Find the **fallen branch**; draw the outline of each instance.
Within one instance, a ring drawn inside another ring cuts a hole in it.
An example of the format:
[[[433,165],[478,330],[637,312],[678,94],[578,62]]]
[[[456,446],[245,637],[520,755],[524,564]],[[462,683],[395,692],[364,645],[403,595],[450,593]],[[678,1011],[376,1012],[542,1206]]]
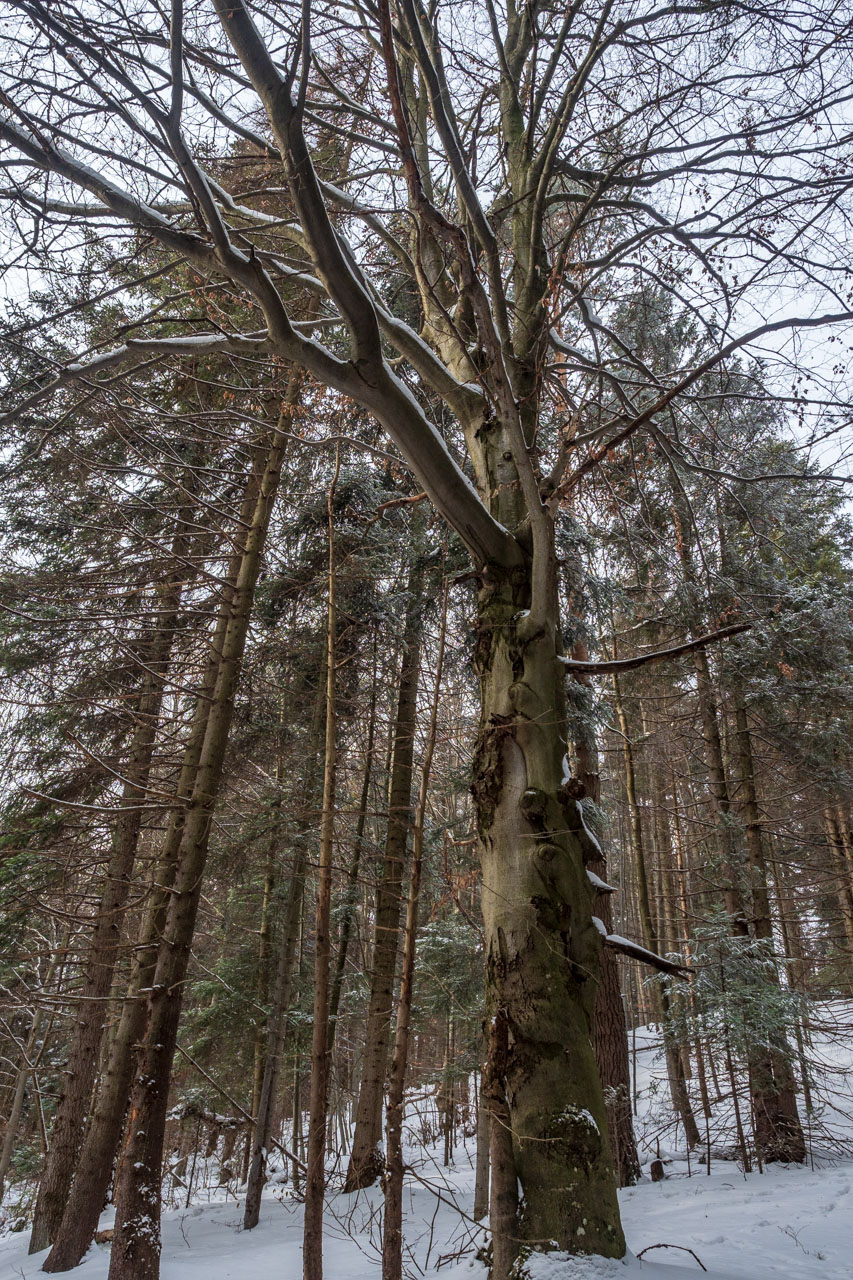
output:
[[[707,1272],[707,1269],[693,1250],[685,1246],[674,1245],[672,1244],[660,1243],[647,1246],[636,1255],[638,1259],[642,1258],[643,1254],[651,1250],[660,1248],[677,1249],[688,1252],[697,1262],[703,1271]]]
[[[191,1055],[178,1044],[177,1050],[235,1109],[251,1125],[255,1125],[255,1118],[247,1111],[193,1059]],[[271,1144],[307,1174],[307,1166],[291,1151],[275,1138],[270,1138]]]

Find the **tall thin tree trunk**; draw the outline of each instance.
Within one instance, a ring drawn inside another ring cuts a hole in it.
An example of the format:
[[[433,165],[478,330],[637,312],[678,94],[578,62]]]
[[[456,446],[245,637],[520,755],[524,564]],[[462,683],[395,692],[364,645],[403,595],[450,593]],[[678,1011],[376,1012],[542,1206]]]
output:
[[[171,1068],[213,817],[221,779],[234,700],[266,534],[278,484],[291,413],[301,380],[294,373],[278,425],[258,451],[260,466],[254,478],[256,497],[252,519],[241,539],[240,565],[233,595],[227,606],[228,618],[196,776],[184,818],[174,883],[170,892],[153,981],[146,1002],[146,1022],[129,1109],[126,1140],[120,1160],[116,1186],[116,1220],[109,1280],[158,1280],[160,1246],[160,1177]]]
[[[191,511],[182,511],[171,550],[171,559],[178,564],[160,594],[158,627],[149,650],[142,655],[144,681],[134,710],[135,720],[118,817],[102,892],[84,962],[84,975],[63,1077],[62,1093],[55,1113],[48,1154],[39,1185],[29,1249],[30,1253],[41,1251],[54,1241],[61,1223],[84,1137],[84,1126],[95,1082],[99,1053],[141,831],[145,799],[162,706],[165,678],[177,620],[189,551]],[[184,487],[193,488],[191,477]]]
[[[420,889],[423,859],[424,828],[431,771],[435,745],[447,623],[448,587],[445,583],[430,717],[413,826],[413,850],[404,931],[404,948],[393,1052],[390,1070],[386,1123],[386,1169],[383,1183],[385,1211],[383,1233],[382,1280],[402,1280],[403,1136],[405,1082],[409,1055]]]
[[[268,1020],[262,1081],[255,1118],[243,1221],[244,1230],[253,1229],[258,1223],[262,1193],[266,1180],[267,1154],[269,1150],[284,1040],[286,1018],[290,1006],[296,956],[302,916],[308,845],[311,801],[315,797],[321,741],[327,712],[327,679],[323,679],[313,719],[307,771],[304,785],[308,811],[297,827],[294,862],[291,872],[290,891],[282,929],[270,1014]]]
[[[373,656],[373,671],[368,718],[368,728],[363,779],[351,862],[346,884],[335,968],[330,997],[329,1032],[329,1051],[333,1048],[339,1007],[348,957],[349,945],[357,904],[357,892],[373,769],[373,759],[376,724],[377,698],[376,660],[377,652],[377,641],[374,633]]]
[[[593,1037],[596,1059],[606,1102],[611,1149],[618,1182],[622,1187],[633,1185],[640,1178],[640,1167],[633,1127],[630,1069],[624,1005],[620,981],[619,962],[615,952],[605,948],[600,957],[599,983],[595,1004]],[[575,745],[580,783],[595,812],[600,802],[600,781],[598,753],[592,728]],[[610,891],[597,890],[592,909],[608,933],[613,933],[613,911]],[[590,823],[599,841],[599,852],[588,861],[588,870],[606,885],[608,876],[606,858],[601,842],[602,833],[595,822]],[[586,644],[578,640],[573,647],[572,657],[580,661],[589,660]],[[578,683],[587,684],[590,677],[578,677]]]
[[[827,805],[824,810],[824,826],[827,844],[831,857],[840,912],[848,949],[853,957],[853,891],[851,887],[841,835],[836,816],[831,806]]]
[[[383,1162],[380,1148],[384,1086],[387,1072],[394,980],[397,962],[402,896],[402,880],[411,821],[411,803],[416,709],[421,651],[422,571],[417,564],[410,574],[397,707],[395,718],[387,831],[382,869],[377,889],[371,987],[356,1122],[344,1190],[350,1192],[372,1184],[382,1172]]]
[[[314,986],[308,1142],[303,1241],[303,1280],[323,1280],[323,1224],[328,1087],[329,1044],[328,1039],[329,1008],[331,889],[334,828],[337,754],[336,677],[336,576],[334,522],[334,495],[340,467],[340,450],[338,445],[333,476],[328,493],[328,591],[324,779],[315,924]]]
[[[652,911],[648,880],[642,819],[636,792],[636,776],[633,745],[618,676],[613,676],[615,704],[619,726],[624,764],[626,793],[629,811],[637,882],[640,923],[644,946],[650,951],[659,952],[659,940]],[[679,1047],[673,1034],[671,1004],[668,992],[656,979],[651,987],[652,1005],[662,1032],[670,1091],[674,1108],[682,1121],[688,1147],[695,1147],[700,1141],[700,1135],[690,1101]]]
[[[146,913],[135,952],[129,997],[125,1000],[94,1109],[87,1126],[74,1177],[55,1243],[42,1269],[57,1273],[77,1266],[91,1243],[104,1204],[121,1138],[138,1046],[145,1030],[147,1014],[146,993],[152,985],[185,822],[199,768],[237,588],[243,553],[239,550],[231,555],[222,590],[222,599],[209,647],[210,655],[197,695],[191,727],[184,749],[176,793],[177,806],[172,810],[164,844],[153,873]],[[265,455],[258,449],[239,512],[238,529],[248,529],[255,514]]]
[[[769,1065],[772,1075],[772,1090],[755,1089],[753,1100],[757,1149],[761,1160],[803,1163],[806,1157],[805,1141],[796,1102],[796,1089],[790,1049],[784,1028],[773,1028],[770,1038]],[[736,686],[735,693],[737,751],[739,759],[741,805],[752,875],[752,911],[754,936],[766,944],[775,960],[767,865],[756,786],[753,751],[743,690]],[[776,986],[780,985],[778,971],[774,968]]]

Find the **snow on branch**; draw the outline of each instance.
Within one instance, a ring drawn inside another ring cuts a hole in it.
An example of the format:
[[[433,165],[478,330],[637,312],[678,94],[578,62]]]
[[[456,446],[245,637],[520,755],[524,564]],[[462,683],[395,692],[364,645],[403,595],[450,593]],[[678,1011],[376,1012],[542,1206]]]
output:
[[[564,656],[559,656],[559,661],[571,672],[580,674],[593,675],[616,674],[642,666],[663,661],[669,661],[712,643],[726,639],[749,630],[752,624],[747,621],[726,627],[713,632],[701,635],[692,640],[676,646],[658,650],[628,658],[602,661],[583,661]]]
[[[608,933],[600,918],[593,916],[593,922],[604,940],[604,945],[658,970],[683,979],[692,972],[689,967],[667,959],[637,943],[620,935]]]

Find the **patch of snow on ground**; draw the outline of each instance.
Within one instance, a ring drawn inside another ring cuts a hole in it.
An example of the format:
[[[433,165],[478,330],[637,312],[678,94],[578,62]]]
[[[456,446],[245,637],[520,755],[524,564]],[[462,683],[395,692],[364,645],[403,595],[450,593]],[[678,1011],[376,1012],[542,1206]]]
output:
[[[646,1164],[659,1153],[665,1164],[666,1179],[653,1184],[648,1178],[619,1194],[629,1255],[624,1261],[537,1254],[526,1263],[530,1280],[679,1280],[706,1275],[714,1280],[850,1280],[853,1275],[853,1055],[850,1036],[853,1008],[837,1002],[818,1009],[812,1027],[810,1052],[816,1107],[808,1126],[814,1164],[745,1173],[733,1159],[719,1158],[727,1146],[727,1100],[714,1105],[711,1176],[700,1153],[687,1160],[667,1098],[662,1050],[655,1029],[639,1029],[635,1036],[638,1101],[637,1130]],[[265,1192],[259,1226],[249,1234],[242,1231],[242,1200],[218,1186],[213,1163],[204,1202],[163,1214],[162,1280],[297,1280],[302,1270],[302,1209],[287,1187],[274,1179]],[[413,1145],[408,1154],[417,1174],[407,1180],[405,1205],[406,1271],[411,1277],[437,1276],[439,1280],[485,1280],[487,1270],[475,1256],[486,1235],[472,1220],[474,1142],[459,1146],[455,1165],[442,1169],[438,1149]],[[325,1280],[380,1280],[381,1196],[378,1187],[351,1195],[331,1191],[326,1204]],[[45,1254],[27,1256],[28,1231],[0,1239],[0,1280],[38,1280]],[[109,1245],[94,1245],[75,1275],[82,1280],[108,1280]],[[100,1225],[111,1226],[110,1210]]]

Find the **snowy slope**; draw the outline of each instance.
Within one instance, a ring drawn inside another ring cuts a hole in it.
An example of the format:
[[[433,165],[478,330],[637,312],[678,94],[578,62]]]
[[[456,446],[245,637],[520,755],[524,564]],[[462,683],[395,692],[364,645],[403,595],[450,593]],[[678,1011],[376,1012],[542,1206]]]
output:
[[[620,1194],[628,1244],[634,1255],[650,1245],[665,1243],[692,1249],[715,1280],[849,1280],[853,1272],[853,1162],[821,1170],[781,1169],[745,1177],[733,1166],[716,1168],[711,1175],[673,1176],[661,1183],[646,1182]],[[259,1227],[249,1234],[240,1231],[241,1207],[232,1200],[173,1212],[164,1217],[162,1280],[296,1280],[301,1274],[301,1210],[279,1192],[266,1195]],[[409,1190],[407,1241],[418,1267],[445,1280],[480,1280],[486,1273],[470,1256],[455,1263],[447,1258],[469,1243],[469,1230],[454,1211],[427,1189],[416,1185]],[[377,1280],[379,1274],[377,1213],[381,1197],[375,1193],[331,1197],[327,1221],[326,1274],[329,1280]],[[641,1262],[609,1263],[599,1260],[537,1259],[532,1271],[534,1280],[673,1280],[704,1274],[689,1253],[669,1249],[650,1252]],[[25,1232],[0,1243],[0,1280],[36,1280],[44,1254],[27,1257]],[[82,1280],[107,1280],[109,1246],[95,1246],[75,1274]],[[471,1170],[460,1170],[444,1195],[470,1211]]]
[[[853,1007],[838,1003],[820,1008],[813,1022],[808,1054],[815,1110],[808,1126],[814,1168],[777,1167],[745,1175],[735,1160],[721,1158],[730,1145],[731,1099],[716,1103],[710,1129],[713,1157],[710,1177],[695,1154],[688,1164],[668,1103],[659,1040],[652,1028],[636,1033],[637,1131],[646,1161],[659,1153],[666,1162],[667,1179],[656,1184],[648,1180],[619,1194],[630,1255],[625,1263],[548,1256],[531,1260],[531,1280],[677,1280],[704,1275],[721,1280],[853,1280]],[[162,1280],[297,1280],[301,1273],[302,1212],[284,1185],[266,1191],[259,1227],[249,1234],[240,1230],[242,1203],[217,1186],[215,1161],[206,1176],[210,1189],[198,1193],[206,1202],[164,1214]],[[413,1277],[434,1276],[448,1280],[485,1280],[485,1269],[474,1257],[484,1235],[470,1219],[473,1195],[473,1142],[459,1148],[455,1167],[442,1169],[436,1152],[414,1146],[408,1154],[418,1176],[409,1180],[406,1195],[407,1272]],[[326,1221],[325,1271],[327,1280],[379,1280],[381,1193],[373,1189],[350,1196],[330,1193]],[[0,1280],[35,1280],[44,1254],[28,1258],[26,1231],[0,1240]],[[109,1245],[94,1246],[76,1274],[83,1280],[107,1280]],[[635,1256],[653,1245],[680,1247],[649,1250],[639,1262]]]

